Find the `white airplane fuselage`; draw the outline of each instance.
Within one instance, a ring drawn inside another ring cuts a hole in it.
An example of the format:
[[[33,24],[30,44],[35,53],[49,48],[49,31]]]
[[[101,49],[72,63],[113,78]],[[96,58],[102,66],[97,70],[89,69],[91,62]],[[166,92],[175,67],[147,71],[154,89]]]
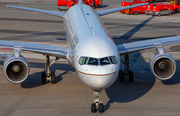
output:
[[[104,89],[108,87],[113,84],[113,83],[116,79],[117,78],[120,66],[120,60],[119,53],[116,46],[105,27],[98,15],[90,6],[85,5],[81,5],[77,4],[79,5],[75,5],[68,10],[64,18],[64,26],[65,28],[68,47],[68,51],[67,58],[70,65],[74,67],[79,77],[84,84],[93,89],[98,90]],[[84,64],[81,64],[80,58],[84,60],[88,59],[87,60]],[[117,58],[117,62],[113,64],[112,58]],[[97,63],[92,65],[90,60],[92,60],[92,62]],[[109,60],[107,62],[103,61],[105,59]],[[105,66],[103,62],[107,63],[105,64]]]

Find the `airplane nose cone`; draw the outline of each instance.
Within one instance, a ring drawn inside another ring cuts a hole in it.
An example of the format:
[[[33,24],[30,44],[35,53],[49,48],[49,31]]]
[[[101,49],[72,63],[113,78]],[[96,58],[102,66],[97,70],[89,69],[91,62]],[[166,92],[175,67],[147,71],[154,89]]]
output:
[[[114,81],[115,81],[118,74],[118,71],[114,71],[106,69],[99,68],[98,70],[96,69],[90,71],[89,73],[90,74],[86,76],[88,79],[88,83],[89,87],[93,88],[94,89],[103,89],[107,88],[112,85]]]

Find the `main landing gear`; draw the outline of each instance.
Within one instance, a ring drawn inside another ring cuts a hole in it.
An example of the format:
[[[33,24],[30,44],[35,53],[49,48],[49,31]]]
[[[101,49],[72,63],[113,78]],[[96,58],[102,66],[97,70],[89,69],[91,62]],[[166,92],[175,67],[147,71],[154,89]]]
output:
[[[104,106],[101,102],[99,98],[101,96],[100,91],[101,90],[94,90],[94,92],[93,93],[95,98],[94,103],[91,104],[91,112],[94,113],[95,113],[97,109],[98,109],[100,113],[103,113],[104,111]]]
[[[49,57],[47,54],[46,59],[46,63],[45,72],[42,72],[41,77],[42,84],[45,84],[49,81],[51,81],[52,84],[55,84],[56,83],[55,72],[50,72],[50,67],[53,63],[59,59],[60,58],[56,58],[53,62],[50,63]]]
[[[134,80],[134,76],[132,70],[129,70],[129,54],[125,54],[125,62],[121,61],[125,66],[125,67],[124,71],[120,70],[122,71],[119,71],[119,80],[120,82],[124,82],[126,78],[127,80],[128,78],[129,82],[133,82]]]

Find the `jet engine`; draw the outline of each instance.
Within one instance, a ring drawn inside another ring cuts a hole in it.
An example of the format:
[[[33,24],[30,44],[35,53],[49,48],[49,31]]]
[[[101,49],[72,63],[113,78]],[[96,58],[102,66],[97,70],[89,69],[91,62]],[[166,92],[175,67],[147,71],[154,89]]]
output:
[[[154,75],[157,78],[161,80],[167,80],[171,78],[174,74],[176,70],[176,65],[175,61],[172,56],[166,53],[161,54],[157,54],[157,53],[153,55],[150,60],[150,67],[151,71]]]
[[[29,70],[29,65],[25,58],[22,56],[17,57],[13,56],[11,56],[7,58],[4,63],[4,73],[6,77],[10,82],[15,83],[20,83],[24,81],[28,77],[30,69]]]

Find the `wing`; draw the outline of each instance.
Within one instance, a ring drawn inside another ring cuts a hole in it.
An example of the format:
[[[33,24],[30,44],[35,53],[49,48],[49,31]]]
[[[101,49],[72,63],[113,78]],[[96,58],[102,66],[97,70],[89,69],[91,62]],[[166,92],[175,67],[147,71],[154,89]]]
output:
[[[17,6],[7,5],[7,7],[17,8],[20,9],[32,11],[39,12],[52,15],[63,17],[65,16],[65,13],[63,12],[55,11],[45,10],[32,8],[22,7]]]
[[[115,8],[106,10],[98,11],[97,12],[99,15],[100,16],[108,14],[119,11],[128,9],[141,6],[150,4],[148,3],[142,3],[144,4],[139,4],[131,6],[123,7]]]
[[[123,55],[124,54],[133,52],[142,50],[150,48],[156,47],[160,45],[167,45],[176,43],[180,42],[180,36],[176,36],[174,37],[170,37],[166,38],[158,39],[149,40],[141,41],[130,43],[119,45],[117,45],[118,50],[120,55]]]
[[[65,47],[61,47],[46,45],[32,43],[18,42],[8,41],[4,41],[0,40],[0,45],[1,47],[10,48],[14,48],[12,49],[16,48],[21,49],[23,51],[29,51],[37,53],[40,53],[46,55],[54,56],[60,58],[66,58],[67,53],[67,49]]]

